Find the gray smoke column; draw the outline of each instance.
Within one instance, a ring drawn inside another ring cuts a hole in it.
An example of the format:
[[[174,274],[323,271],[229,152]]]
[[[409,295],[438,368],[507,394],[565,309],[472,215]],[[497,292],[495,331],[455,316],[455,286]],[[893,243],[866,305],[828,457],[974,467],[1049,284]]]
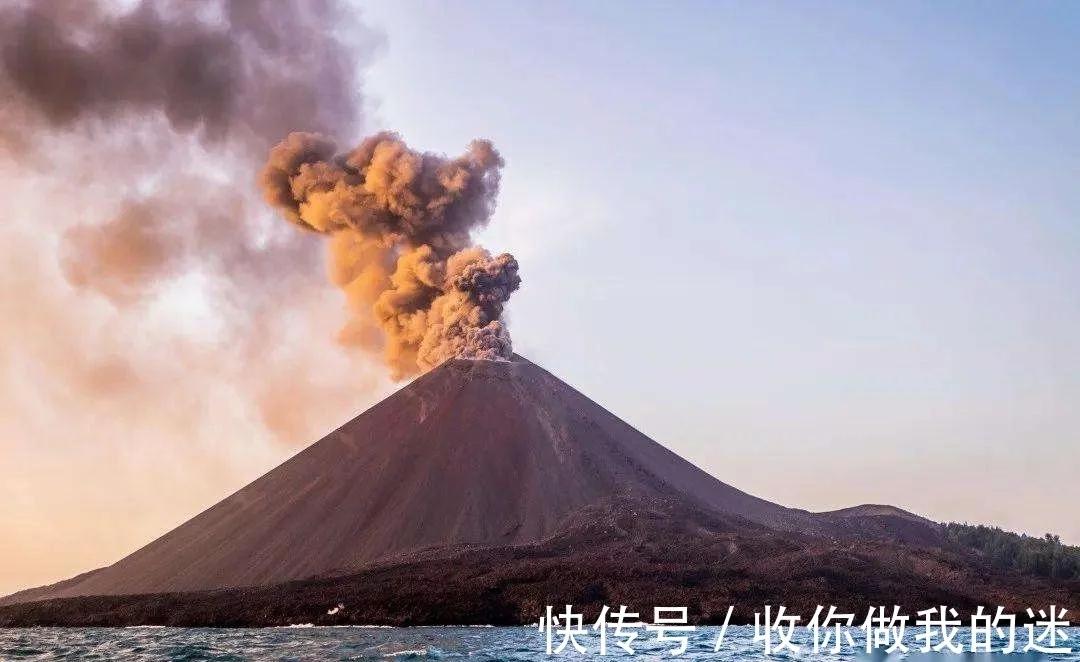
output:
[[[78,186],[110,180],[101,209],[81,209],[62,217],[79,219],[61,235],[59,259],[71,285],[103,294],[119,305],[138,303],[169,278],[210,266],[241,299],[256,300],[270,283],[234,283],[253,271],[299,257],[298,237],[266,242],[253,190],[246,186],[270,146],[288,131],[305,130],[353,136],[362,117],[357,63],[365,59],[365,43],[373,41],[358,22],[333,0],[146,0],[130,5],[92,0],[12,0],[0,6],[0,155],[16,159],[26,177],[52,177]],[[58,154],[82,150],[85,166],[73,171],[53,164]],[[308,263],[318,261],[318,253],[309,251]]]
[[[429,369],[450,357],[508,359],[512,353],[510,337],[502,317],[504,305],[520,284],[517,261],[510,254],[493,255],[472,243],[470,232],[487,224],[494,210],[503,160],[488,140],[474,140],[463,155],[453,158],[412,150],[395,133],[383,132],[367,138],[351,151],[339,153],[331,140],[315,133],[293,133],[272,149],[260,179],[266,200],[298,227],[330,236],[331,279],[345,291],[354,316],[342,333],[342,341],[370,349],[381,349],[396,379]]]
[[[0,57],[5,107],[21,106],[27,112],[24,118],[41,117],[52,127],[65,127],[89,118],[109,119],[160,112],[178,132],[196,131],[211,142],[231,138],[275,139],[289,130],[341,131],[356,121],[355,53],[335,36],[333,28],[351,24],[332,0],[146,0],[121,13],[115,5],[93,0],[13,0],[0,9]]]
[[[199,413],[206,427],[223,427],[217,416],[258,417],[280,440],[302,441],[363,403],[364,392],[378,381],[366,357],[345,351],[329,337],[300,343],[341,314],[319,271],[325,246],[317,235],[293,232],[268,210],[253,180],[271,147],[290,131],[314,131],[351,141],[363,134],[363,72],[385,42],[362,22],[361,9],[349,0],[0,0],[0,196],[12,203],[0,227],[0,261],[24,264],[23,273],[0,272],[0,292],[7,312],[0,363],[30,353],[27,344],[46,334],[56,340],[28,362],[45,365],[31,391],[71,395],[58,409],[129,403],[122,411],[141,412],[174,401],[173,393],[202,392],[230,383],[234,410]],[[108,389],[72,373],[110,376]],[[189,431],[197,423],[185,419],[176,429]],[[124,335],[147,341],[116,343]],[[42,334],[39,328],[76,329]]]

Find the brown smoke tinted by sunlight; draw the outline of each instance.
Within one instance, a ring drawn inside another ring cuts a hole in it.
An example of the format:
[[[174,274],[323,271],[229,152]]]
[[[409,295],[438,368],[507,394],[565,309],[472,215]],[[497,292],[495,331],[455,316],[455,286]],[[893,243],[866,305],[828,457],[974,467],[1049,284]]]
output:
[[[272,149],[260,179],[266,200],[289,221],[303,229],[329,236],[330,280],[344,291],[353,316],[339,335],[341,342],[382,353],[395,379],[430,369],[448,358],[508,359],[512,353],[511,339],[501,315],[510,296],[519,286],[518,263],[511,254],[493,255],[472,243],[471,232],[487,224],[494,210],[503,160],[488,140],[474,140],[463,155],[453,158],[413,150],[397,135],[386,131],[366,138],[353,150],[339,154],[333,141],[319,134],[294,132]]]

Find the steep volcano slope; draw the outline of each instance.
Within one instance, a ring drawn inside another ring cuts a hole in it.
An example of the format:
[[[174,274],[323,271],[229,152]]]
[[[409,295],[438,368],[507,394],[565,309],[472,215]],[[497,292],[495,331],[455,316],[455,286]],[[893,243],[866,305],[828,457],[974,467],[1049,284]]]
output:
[[[449,548],[465,545],[514,545],[539,541],[551,535],[568,515],[613,496],[677,498],[693,506],[727,514],[733,526],[762,526],[806,533],[846,533],[848,527],[828,518],[782,507],[727,486],[656,443],[531,362],[516,356],[513,362],[453,360],[428,373],[262,477],[176,529],[111,566],[54,585],[8,597],[7,602],[56,597],[158,592],[272,584],[315,576],[347,573],[379,561],[390,561],[429,548]]]

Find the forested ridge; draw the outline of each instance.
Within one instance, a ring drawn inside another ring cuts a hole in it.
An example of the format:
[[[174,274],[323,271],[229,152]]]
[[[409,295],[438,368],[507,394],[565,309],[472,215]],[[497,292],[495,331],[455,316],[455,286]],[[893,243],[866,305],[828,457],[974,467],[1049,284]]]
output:
[[[996,527],[955,523],[948,523],[945,528],[946,539],[953,544],[975,549],[985,556],[996,569],[1014,571],[1027,575],[1060,579],[1080,579],[1080,547],[1063,544],[1058,535],[1047,533],[1043,538],[1008,532]]]

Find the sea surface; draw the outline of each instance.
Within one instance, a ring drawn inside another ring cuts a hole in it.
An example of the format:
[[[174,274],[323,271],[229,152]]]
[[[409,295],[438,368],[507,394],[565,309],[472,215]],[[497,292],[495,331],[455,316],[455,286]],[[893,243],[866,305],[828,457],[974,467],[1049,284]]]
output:
[[[599,639],[593,634],[577,639],[587,652],[579,653],[569,646],[560,654],[547,655],[545,636],[534,627],[432,627],[401,628],[363,627],[299,627],[252,629],[220,629],[135,627],[131,628],[56,628],[0,629],[0,660],[143,660],[296,661],[468,659],[478,661],[530,661],[598,658]],[[690,633],[687,651],[677,658],[669,655],[670,644],[645,635],[632,643],[633,657],[609,643],[608,658],[649,660],[913,660],[1059,660],[1080,661],[1080,653],[1045,655],[1015,653],[1007,655],[967,654],[921,654],[908,631],[911,652],[903,655],[846,650],[836,655],[812,652],[805,646],[797,655],[786,651],[765,656],[762,641],[755,642],[753,626],[729,627],[719,651],[713,652],[720,628],[700,627]],[[1070,639],[1067,644],[1080,651],[1080,627],[1067,630]],[[809,645],[809,633],[801,630],[793,640]],[[860,632],[853,631],[853,638],[858,645]],[[959,640],[967,641],[967,632],[962,632]]]

